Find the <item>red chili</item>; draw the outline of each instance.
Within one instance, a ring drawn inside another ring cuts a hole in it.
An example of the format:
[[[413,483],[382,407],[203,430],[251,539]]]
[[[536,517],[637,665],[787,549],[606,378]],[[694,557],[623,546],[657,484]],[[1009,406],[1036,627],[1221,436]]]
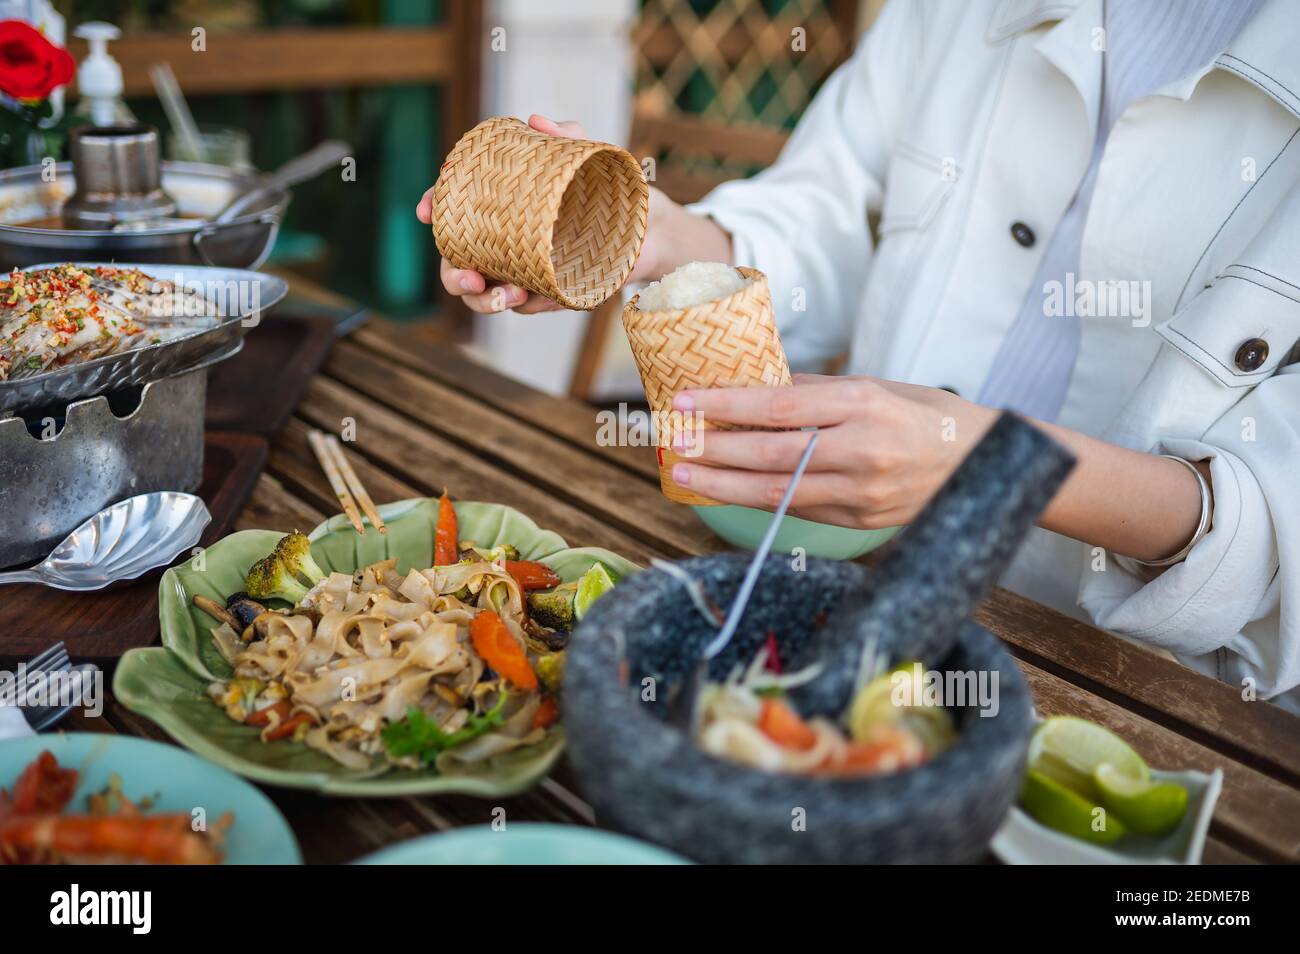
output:
[[[505,561],[505,571],[513,577],[524,591],[551,588],[559,585],[563,582],[560,577],[554,570],[542,563],[534,561]]]

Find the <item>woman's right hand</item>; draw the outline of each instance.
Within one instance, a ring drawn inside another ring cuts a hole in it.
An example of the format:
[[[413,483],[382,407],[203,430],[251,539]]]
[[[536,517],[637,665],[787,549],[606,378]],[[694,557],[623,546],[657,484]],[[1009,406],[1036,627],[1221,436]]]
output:
[[[689,249],[695,244],[687,239],[691,233],[703,232],[706,238],[720,237],[721,241],[709,242],[717,260],[730,261],[730,238],[710,220],[689,213],[659,190],[651,186],[649,196],[647,234],[628,282],[640,282],[656,279],[682,262],[670,262],[662,246],[673,241],[669,236],[681,232],[678,238],[688,240],[675,243]],[[455,268],[444,258],[439,269],[442,282],[449,294],[461,298],[472,311],[488,314],[508,310],[527,314],[562,309],[561,305],[548,298],[511,284],[492,284],[477,270]],[[541,133],[569,138],[586,138],[583,128],[576,122],[556,122],[534,113],[529,119],[529,125]],[[416,209],[417,219],[431,225],[433,188],[429,188]],[[673,222],[679,223],[683,228],[674,228]]]

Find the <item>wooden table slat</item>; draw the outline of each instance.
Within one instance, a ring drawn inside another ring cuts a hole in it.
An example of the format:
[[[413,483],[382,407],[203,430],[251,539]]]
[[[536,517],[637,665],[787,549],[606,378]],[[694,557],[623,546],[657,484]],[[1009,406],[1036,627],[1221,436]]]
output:
[[[527,421],[536,427],[559,438],[578,450],[607,458],[658,487],[658,470],[654,448],[618,444],[598,445],[595,440],[597,431],[596,408],[577,399],[549,395],[505,375],[477,361],[466,350],[412,337],[391,321],[378,320],[361,329],[348,340],[371,350],[385,358],[472,395],[491,406]]]
[[[525,423],[405,368],[398,368],[344,341],[337,346],[324,370],[345,389],[336,393],[340,410],[350,417],[349,403],[359,393],[409,418],[414,433],[431,432],[441,434],[457,446],[546,491],[551,496],[588,512],[598,508],[607,520],[630,537],[661,544],[662,548],[678,555],[722,548],[720,543],[688,509],[669,502],[654,485],[629,479],[626,471],[603,460],[570,449]],[[318,378],[302,409],[304,413],[323,382]],[[359,427],[357,445],[374,446]],[[340,420],[336,417],[328,422],[337,429]]]

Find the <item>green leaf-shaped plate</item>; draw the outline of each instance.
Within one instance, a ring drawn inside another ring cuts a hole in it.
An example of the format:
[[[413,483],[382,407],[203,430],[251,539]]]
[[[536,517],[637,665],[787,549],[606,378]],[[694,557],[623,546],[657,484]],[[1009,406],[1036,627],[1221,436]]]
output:
[[[272,549],[282,533],[249,529],[226,536],[195,558],[164,572],[159,591],[162,647],[131,650],[119,661],[113,684],[114,695],[128,708],[148,717],[189,750],[240,775],[272,785],[312,789],[339,796],[395,796],[447,792],[493,797],[520,792],[544,777],[563,750],[563,729],[552,732],[538,745],[512,751],[471,772],[444,775],[433,771],[390,770],[380,774],[356,773],[298,742],[261,743],[258,730],[232,722],[205,694],[208,683],[226,677],[231,670],[211,642],[212,619],[192,605],[192,596],[202,594],[220,602],[243,587],[243,578],[253,563]],[[400,572],[432,565],[437,501],[419,497],[379,507],[389,532],[382,535],[370,528],[362,537],[341,514],[311,531],[313,557],[324,570],[346,572],[395,556]],[[597,561],[605,565],[617,579],[641,568],[606,549],[569,547],[559,535],[539,528],[532,520],[508,506],[475,502],[455,503],[461,540],[487,547],[512,543],[525,559],[540,560],[553,568],[566,582],[577,579]]]

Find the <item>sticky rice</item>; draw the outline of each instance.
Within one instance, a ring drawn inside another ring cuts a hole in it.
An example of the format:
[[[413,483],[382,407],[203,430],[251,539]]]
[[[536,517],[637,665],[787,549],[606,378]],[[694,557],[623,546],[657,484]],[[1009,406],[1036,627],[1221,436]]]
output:
[[[680,267],[659,281],[651,283],[638,294],[637,307],[642,311],[663,311],[680,309],[730,296],[751,283],[731,265],[715,262],[692,262]]]

